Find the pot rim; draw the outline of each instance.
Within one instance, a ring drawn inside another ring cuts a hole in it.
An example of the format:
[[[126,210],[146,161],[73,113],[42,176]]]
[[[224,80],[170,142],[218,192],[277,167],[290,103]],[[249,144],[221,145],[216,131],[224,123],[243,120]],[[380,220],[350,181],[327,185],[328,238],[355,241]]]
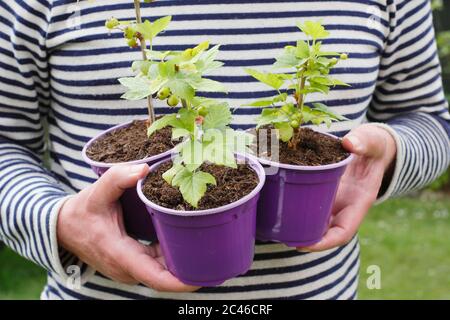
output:
[[[145,205],[157,211],[174,216],[191,217],[212,215],[225,212],[244,204],[259,194],[266,180],[264,169],[256,157],[249,155],[236,154],[237,159],[246,159],[258,176],[259,180],[258,184],[249,194],[238,200],[227,205],[211,209],[190,211],[169,209],[158,205],[146,198],[142,191],[142,185],[147,176],[139,180],[137,184],[137,191],[139,198],[143,201]],[[171,160],[171,158],[164,159],[150,166],[150,172],[165,162]]]
[[[299,171],[318,171],[331,170],[346,166],[354,160],[355,156],[353,153],[350,153],[348,157],[341,161],[336,163],[325,165],[315,166],[311,166],[293,165],[276,162],[259,157],[256,157],[262,164],[279,168],[284,169]],[[337,139],[342,140],[341,138],[336,136],[329,133],[322,132],[316,131],[317,132]]]
[[[153,156],[144,158],[139,160],[135,160],[126,162],[108,163],[104,162],[98,162],[91,159],[87,156],[87,149],[91,146],[93,142],[116,130],[129,126],[134,121],[141,121],[146,119],[135,119],[124,123],[119,124],[101,132],[89,140],[84,146],[82,150],[82,157],[85,162],[91,166],[94,166],[100,168],[110,168],[114,166],[127,165],[137,165],[157,161],[166,157],[173,152],[173,148],[163,153],[158,154]]]

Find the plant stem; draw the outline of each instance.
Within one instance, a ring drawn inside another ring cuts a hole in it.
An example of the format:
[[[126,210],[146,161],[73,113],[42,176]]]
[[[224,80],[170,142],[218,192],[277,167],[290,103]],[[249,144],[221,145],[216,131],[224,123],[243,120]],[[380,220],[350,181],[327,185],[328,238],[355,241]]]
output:
[[[149,95],[147,99],[148,117],[149,115],[148,122],[148,126],[150,126],[155,120],[155,115],[153,105],[153,99],[151,95]],[[142,24],[142,19],[140,5],[140,0],[134,0],[134,4],[136,16],[136,23],[140,24],[141,22]],[[147,61],[146,49],[146,44],[145,39],[140,39],[141,50],[143,59],[143,61]]]

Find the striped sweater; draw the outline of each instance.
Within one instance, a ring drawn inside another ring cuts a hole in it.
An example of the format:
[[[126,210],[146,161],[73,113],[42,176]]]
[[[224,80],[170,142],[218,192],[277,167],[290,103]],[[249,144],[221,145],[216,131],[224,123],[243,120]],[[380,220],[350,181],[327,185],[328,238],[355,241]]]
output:
[[[42,293],[42,299],[136,298],[201,299],[253,299],[257,298],[290,299],[350,299],[356,296],[360,250],[356,236],[347,246],[319,253],[299,253],[280,244],[257,244],[254,265],[247,274],[228,281],[218,288],[204,288],[195,293],[183,294],[157,293],[143,286],[129,286],[116,283],[98,273],[58,246],[56,235],[56,225],[59,209],[67,196],[95,181],[95,176],[81,158],[81,149],[90,137],[111,126],[146,115],[145,103],[120,100],[123,90],[116,78],[131,75],[130,62],[139,58],[139,52],[126,47],[120,33],[108,34],[103,22],[108,18],[132,19],[134,14],[132,0],[85,1],[67,0],[3,0],[0,4],[0,237],[11,248],[48,271],[48,283]],[[332,35],[323,43],[327,51],[348,52],[350,59],[339,64],[332,73],[352,87],[335,88],[329,96],[311,95],[310,101],[322,101],[350,120],[318,128],[341,136],[366,121],[382,123],[394,135],[398,150],[396,168],[390,185],[380,201],[422,187],[433,180],[448,166],[450,159],[450,118],[443,92],[429,0],[225,0],[162,0],[143,6],[143,16],[152,19],[173,14],[173,21],[168,30],[156,41],[155,50],[180,50],[208,39],[214,44],[223,44],[219,59],[225,62],[225,67],[209,77],[226,83],[229,95],[210,94],[228,100],[234,108],[234,127],[245,128],[253,126],[260,109],[240,106],[253,99],[271,96],[272,92],[244,73],[243,67],[269,68],[284,46],[302,37],[295,26],[297,21],[322,20]],[[67,267],[76,264],[82,268],[82,287],[74,288],[68,285]],[[42,159],[45,149],[51,152],[50,170],[43,168]],[[157,114],[171,112],[161,103],[156,106]],[[43,124],[49,123],[47,137]]]

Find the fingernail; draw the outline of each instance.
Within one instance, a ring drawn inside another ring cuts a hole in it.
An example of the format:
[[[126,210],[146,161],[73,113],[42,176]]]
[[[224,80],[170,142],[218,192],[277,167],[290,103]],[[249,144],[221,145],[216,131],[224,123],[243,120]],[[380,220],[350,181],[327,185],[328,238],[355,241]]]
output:
[[[133,175],[137,175],[142,173],[144,169],[147,165],[148,164],[142,164],[138,165],[134,165],[130,167],[130,174]]]
[[[360,140],[357,136],[351,135],[346,138],[349,140],[353,147],[354,151],[361,151],[362,149],[362,145]]]
[[[297,248],[297,251],[303,253],[310,253],[311,251],[306,248]]]

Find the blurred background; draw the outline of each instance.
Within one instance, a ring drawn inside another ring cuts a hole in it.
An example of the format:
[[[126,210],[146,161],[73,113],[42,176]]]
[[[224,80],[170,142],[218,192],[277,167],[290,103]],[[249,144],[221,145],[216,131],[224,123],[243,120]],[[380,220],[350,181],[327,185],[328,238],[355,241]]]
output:
[[[429,187],[404,198],[394,199],[373,208],[367,217],[359,233],[362,250],[362,261],[360,273],[360,282],[359,299],[450,299],[450,167],[445,174]],[[38,299],[45,282],[46,272],[17,255],[8,248],[2,247],[0,251],[0,299]],[[450,0],[432,0],[433,5],[439,50],[442,62],[444,83],[447,98],[450,102]],[[367,272],[368,268],[375,265],[381,269],[381,289],[369,290],[366,284],[371,274]]]

